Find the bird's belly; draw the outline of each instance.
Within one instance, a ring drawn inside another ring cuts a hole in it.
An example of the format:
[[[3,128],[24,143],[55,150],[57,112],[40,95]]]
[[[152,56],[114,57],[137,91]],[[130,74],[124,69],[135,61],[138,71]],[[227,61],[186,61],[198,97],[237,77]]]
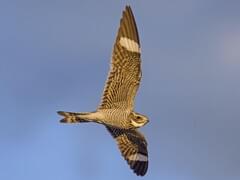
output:
[[[130,124],[129,118],[127,117],[129,117],[129,113],[125,112],[126,111],[116,110],[103,110],[103,122],[107,125],[113,126],[119,128],[128,129],[130,128],[129,124]]]

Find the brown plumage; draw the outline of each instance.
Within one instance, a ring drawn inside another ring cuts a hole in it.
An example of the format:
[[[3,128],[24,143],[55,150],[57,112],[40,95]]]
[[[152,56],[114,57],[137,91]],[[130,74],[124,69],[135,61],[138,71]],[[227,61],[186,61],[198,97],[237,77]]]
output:
[[[144,136],[136,129],[146,124],[148,121],[147,117],[138,113],[134,112],[134,101],[141,79],[141,73],[140,44],[138,32],[135,20],[130,6],[126,6],[121,19],[119,28],[113,50],[110,71],[105,86],[101,102],[97,110],[93,112],[79,113],[58,111],[58,113],[65,117],[60,121],[63,123],[90,122],[96,122],[104,125],[116,141],[123,157],[128,163],[131,169],[138,175],[144,176],[146,174],[148,167],[148,158],[147,143]]]
[[[123,12],[122,18],[120,22],[120,26],[118,32],[114,46],[112,56],[111,67],[105,87],[103,95],[101,105],[100,103],[99,109],[119,108],[123,109],[127,109],[132,112],[134,105],[134,98],[138,89],[141,78],[141,68],[140,49],[140,45],[137,27],[135,21],[132,11],[129,5],[125,7],[127,8]],[[129,46],[129,50],[128,48],[122,46],[121,42],[121,38],[127,38],[125,44]],[[139,47],[132,47],[131,41],[132,41]],[[130,48],[136,51],[129,51]]]

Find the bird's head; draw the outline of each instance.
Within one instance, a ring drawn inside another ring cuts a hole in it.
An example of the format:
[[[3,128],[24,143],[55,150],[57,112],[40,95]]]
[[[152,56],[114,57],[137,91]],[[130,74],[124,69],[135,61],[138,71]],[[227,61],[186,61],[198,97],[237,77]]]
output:
[[[137,128],[143,126],[149,122],[148,118],[145,116],[135,112],[132,112],[131,121],[132,126],[136,127]]]

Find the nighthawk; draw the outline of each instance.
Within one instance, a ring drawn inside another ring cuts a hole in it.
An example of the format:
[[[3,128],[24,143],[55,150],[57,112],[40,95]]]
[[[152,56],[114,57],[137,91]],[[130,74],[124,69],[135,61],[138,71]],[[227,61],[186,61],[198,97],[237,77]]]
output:
[[[96,111],[90,112],[70,112],[58,111],[58,113],[64,117],[60,122],[65,123],[70,123],[93,122],[104,125],[116,141],[123,157],[128,163],[131,169],[138,175],[144,176],[146,174],[148,167],[148,158],[147,143],[144,137],[137,129],[149,122],[147,117],[134,111],[134,101],[140,82],[142,73],[141,72],[141,61],[140,54],[141,56],[139,36],[133,13],[129,5],[125,9],[123,12],[113,50],[110,71],[105,86],[101,102]]]

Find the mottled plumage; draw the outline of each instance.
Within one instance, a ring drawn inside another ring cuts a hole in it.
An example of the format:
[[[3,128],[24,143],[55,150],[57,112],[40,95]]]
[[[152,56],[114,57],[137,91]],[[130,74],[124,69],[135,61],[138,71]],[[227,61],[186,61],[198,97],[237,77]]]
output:
[[[127,110],[132,111],[134,106],[134,98],[138,89],[141,78],[141,71],[140,62],[141,64],[140,55],[140,44],[136,24],[131,9],[127,6],[125,11],[123,12],[123,16],[120,22],[120,25],[114,46],[112,56],[111,67],[107,82],[106,83],[103,96],[102,101],[98,109],[105,109],[114,108]]]
[[[147,117],[138,113],[134,112],[134,99],[140,83],[141,77],[140,43],[136,23],[130,6],[126,6],[126,8],[123,12],[113,50],[110,71],[105,86],[101,102],[96,111],[92,112],[81,113],[59,111],[58,113],[65,117],[60,121],[64,123],[89,122],[95,122],[104,125],[116,141],[120,150],[122,155],[136,174],[143,176],[147,172],[148,166],[148,160],[147,143],[144,136],[136,129],[146,124],[148,121]]]

